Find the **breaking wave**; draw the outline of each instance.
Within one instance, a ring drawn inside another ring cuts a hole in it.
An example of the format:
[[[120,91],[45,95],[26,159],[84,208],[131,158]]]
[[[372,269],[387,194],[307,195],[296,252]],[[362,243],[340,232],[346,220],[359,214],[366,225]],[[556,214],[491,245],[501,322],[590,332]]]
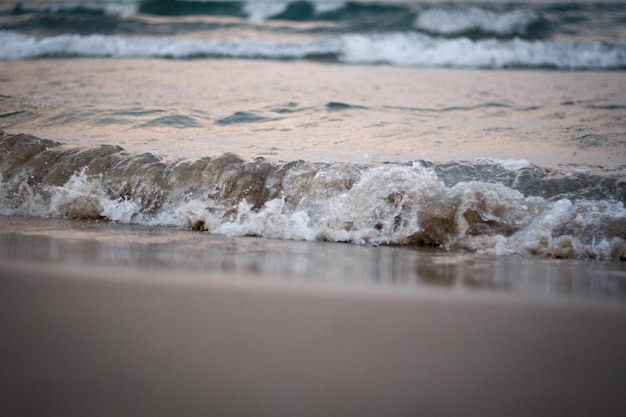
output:
[[[500,12],[474,7],[466,8],[430,8],[419,13],[414,23],[415,27],[429,34],[451,36],[485,37],[489,36],[504,37],[516,36],[525,37],[536,27],[548,24],[533,10],[519,10],[504,12]]]
[[[179,0],[39,2],[26,1],[0,7],[0,60],[58,57],[157,58],[185,59],[220,58],[296,60],[307,59],[353,64],[379,64],[428,67],[475,68],[540,68],[597,70],[626,68],[626,34],[623,23],[626,18],[626,7],[621,4],[495,4],[467,5],[456,3],[304,1],[275,0],[259,2]]]
[[[109,35],[61,35],[46,37],[29,36],[10,31],[0,31],[0,59],[6,60],[54,57],[168,58],[173,59],[218,58],[276,59],[282,60],[313,59],[333,60],[351,64],[385,64],[426,67],[493,68],[617,69],[626,68],[626,43],[611,45],[599,43],[563,42],[533,42],[517,39],[507,41],[487,40],[473,41],[467,38],[444,39],[416,33],[392,33],[365,35],[353,34],[313,41],[293,42],[205,40],[143,37],[124,37]]]
[[[27,135],[11,135],[0,131],[0,213],[5,215],[52,216],[191,228],[229,236],[256,236],[277,239],[318,240],[376,245],[433,245],[455,250],[497,254],[530,254],[565,258],[626,259],[626,179],[617,175],[594,175],[583,172],[561,173],[522,161],[502,161],[482,159],[471,162],[432,163],[424,161],[367,165],[297,161],[274,163],[261,158],[247,162],[232,154],[197,159],[166,160],[150,154],[130,154],[118,146],[106,145],[90,148],[78,148]]]

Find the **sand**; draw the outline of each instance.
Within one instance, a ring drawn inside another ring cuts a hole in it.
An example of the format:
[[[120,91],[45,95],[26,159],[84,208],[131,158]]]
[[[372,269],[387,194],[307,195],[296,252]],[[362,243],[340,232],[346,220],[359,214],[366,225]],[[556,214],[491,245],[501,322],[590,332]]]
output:
[[[252,279],[240,274],[142,271],[138,269],[27,264],[5,260],[0,263],[0,330],[2,337],[0,389],[2,414],[17,416],[140,416],[203,415],[226,416],[491,416],[624,415],[623,388],[626,383],[626,336],[623,325],[626,315],[626,305],[582,300],[521,297],[498,293],[458,292],[433,288],[411,291],[389,288]]]

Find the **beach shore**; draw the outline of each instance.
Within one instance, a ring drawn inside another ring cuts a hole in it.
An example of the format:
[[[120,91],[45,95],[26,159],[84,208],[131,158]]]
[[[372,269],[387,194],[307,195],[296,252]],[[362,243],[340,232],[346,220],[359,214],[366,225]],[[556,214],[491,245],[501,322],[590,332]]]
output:
[[[626,98],[626,8],[618,4],[518,4],[503,0],[479,5],[403,2],[252,2],[124,1],[124,5],[88,0],[38,2],[25,0],[0,13],[0,417],[197,416],[225,417],[512,416],[625,416],[626,356],[626,128],[624,117]]]
[[[162,415],[349,416],[407,415],[470,416],[624,415],[622,389],[626,381],[626,338],[623,328],[626,311],[623,305],[578,300],[527,298],[495,293],[463,293],[433,288],[420,291],[257,280],[238,275],[158,271],[143,272],[139,269],[26,264],[3,260],[0,264],[0,327],[3,337],[0,385],[3,395],[0,407],[5,415],[52,416]]]
[[[494,256],[426,247],[374,246],[337,243],[222,236],[179,228],[146,226],[103,221],[80,221],[57,218],[46,219],[17,216],[0,216],[0,260],[61,267],[104,268],[116,267],[129,268],[149,276],[153,270],[175,276],[187,273],[241,275],[262,281],[323,283],[414,291],[423,289],[438,288],[454,292],[492,292],[526,297],[573,298],[622,303],[626,298],[626,263],[621,261],[598,262],[574,259],[558,259],[535,256]]]

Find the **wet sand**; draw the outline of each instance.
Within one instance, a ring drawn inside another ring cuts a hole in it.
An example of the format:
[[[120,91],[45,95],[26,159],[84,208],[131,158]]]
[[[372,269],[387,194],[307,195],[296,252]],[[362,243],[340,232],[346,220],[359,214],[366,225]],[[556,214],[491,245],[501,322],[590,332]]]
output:
[[[105,268],[115,266],[132,269],[148,275],[153,271],[169,272],[173,277],[184,273],[242,275],[261,281],[304,282],[387,288],[410,291],[437,288],[457,292],[492,292],[526,297],[573,298],[622,303],[626,300],[626,262],[544,258],[539,256],[494,256],[424,247],[365,246],[339,243],[265,239],[248,237],[236,238],[177,228],[121,224],[107,221],[78,221],[58,218],[44,219],[14,216],[0,216],[0,260],[56,266],[96,267]]]
[[[0,370],[0,414],[15,416],[162,416],[181,415],[252,416],[590,416],[620,416],[624,414],[623,389],[626,383],[626,306],[624,302],[626,265],[622,262],[600,262],[514,257],[487,257],[422,250],[215,236],[185,230],[62,220],[0,217]]]
[[[622,330],[626,314],[625,305],[581,300],[531,298],[494,293],[466,293],[434,288],[408,292],[392,288],[352,287],[315,283],[290,283],[253,279],[240,274],[142,271],[138,269],[47,265],[16,263],[5,259],[0,264],[0,328],[2,335],[0,390],[2,414],[15,416],[208,415],[251,416],[462,416],[619,416],[624,415],[623,388],[626,383],[626,333]]]

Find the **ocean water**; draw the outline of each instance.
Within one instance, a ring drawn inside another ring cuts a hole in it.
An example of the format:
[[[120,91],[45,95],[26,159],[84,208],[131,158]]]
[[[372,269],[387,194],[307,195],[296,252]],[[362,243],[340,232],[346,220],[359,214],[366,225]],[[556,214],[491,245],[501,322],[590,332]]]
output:
[[[55,239],[77,239],[109,252],[102,243],[102,226],[110,229],[107,236],[119,245],[139,245],[143,236],[154,232],[171,256],[152,260],[154,266],[216,268],[187,258],[190,247],[174,245],[184,238],[240,242],[228,255],[248,259],[249,237],[268,249],[258,255],[273,265],[282,265],[283,275],[312,277],[315,266],[331,262],[333,252],[343,252],[340,268],[318,267],[324,276],[341,275],[404,283],[435,252],[437,261],[427,268],[431,277],[439,264],[465,265],[469,257],[506,277],[507,284],[494,287],[519,289],[549,275],[576,285],[557,285],[580,293],[626,295],[626,6],[621,2],[25,1],[0,5],[0,213],[4,218],[3,258],[67,262],[74,257],[95,260],[70,246],[48,243]],[[366,271],[355,266],[384,253],[386,276],[369,262]],[[39,219],[71,219],[81,236],[64,233],[68,223],[54,221],[44,228]],[[47,244],[33,241],[14,248],[16,236],[45,235]],[[141,267],[146,251],[123,263]],[[302,256],[302,245],[326,256]],[[262,275],[279,274],[260,260]],[[411,268],[388,266],[410,257]],[[510,272],[525,268],[534,277]],[[539,261],[548,270],[528,266]],[[45,248],[30,252],[29,244]]]

